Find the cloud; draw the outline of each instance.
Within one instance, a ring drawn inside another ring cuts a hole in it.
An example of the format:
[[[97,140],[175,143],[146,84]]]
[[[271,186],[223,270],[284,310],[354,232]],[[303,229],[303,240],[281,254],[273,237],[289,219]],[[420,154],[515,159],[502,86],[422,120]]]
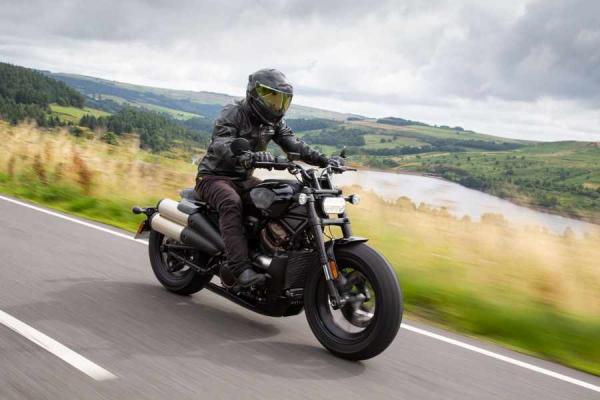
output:
[[[88,1],[55,0],[50,8],[45,1],[9,2],[0,9],[0,59],[37,68],[86,74],[135,83],[194,90],[207,90],[242,95],[249,72],[268,65],[282,69],[295,84],[298,103],[376,116],[395,115],[437,123],[451,123],[492,133],[539,138],[600,138],[597,132],[600,74],[600,3],[589,0],[508,1],[495,4],[473,0],[397,1],[289,1],[263,0],[250,3],[241,0],[219,1]]]

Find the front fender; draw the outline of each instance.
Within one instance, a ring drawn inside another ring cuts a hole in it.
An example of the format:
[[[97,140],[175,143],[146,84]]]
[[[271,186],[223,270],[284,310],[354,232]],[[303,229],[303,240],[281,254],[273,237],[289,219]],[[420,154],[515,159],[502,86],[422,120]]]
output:
[[[355,243],[363,243],[368,241],[369,239],[368,238],[351,236],[346,238],[341,238],[333,240],[330,240],[325,243],[327,248],[329,248],[333,243],[335,247],[339,246],[343,246]]]

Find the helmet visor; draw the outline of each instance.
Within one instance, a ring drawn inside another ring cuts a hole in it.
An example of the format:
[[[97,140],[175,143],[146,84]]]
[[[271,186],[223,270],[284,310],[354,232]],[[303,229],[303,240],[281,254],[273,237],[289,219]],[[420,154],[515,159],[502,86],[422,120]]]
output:
[[[284,113],[288,110],[293,96],[292,94],[277,90],[262,84],[257,83],[256,87],[256,91],[259,98],[270,108],[274,111]]]

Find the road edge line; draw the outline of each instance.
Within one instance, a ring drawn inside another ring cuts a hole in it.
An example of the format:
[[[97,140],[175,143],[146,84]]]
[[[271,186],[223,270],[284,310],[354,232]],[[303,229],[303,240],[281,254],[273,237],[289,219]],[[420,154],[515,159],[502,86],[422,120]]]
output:
[[[57,357],[97,381],[101,381],[117,379],[117,376],[96,364],[48,336],[5,312],[0,309],[0,323],[15,332]]]
[[[441,335],[402,322],[401,328],[409,331],[465,349],[514,365],[566,382],[594,391],[600,392],[600,387],[578,379],[574,378],[522,361],[503,355],[454,339]]]

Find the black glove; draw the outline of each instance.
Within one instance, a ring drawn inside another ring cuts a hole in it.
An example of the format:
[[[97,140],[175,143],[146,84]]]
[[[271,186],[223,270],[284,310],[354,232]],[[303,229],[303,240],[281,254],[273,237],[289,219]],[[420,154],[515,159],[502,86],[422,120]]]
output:
[[[345,165],[345,159],[339,156],[332,156],[328,161],[328,166],[335,168],[339,168]]]
[[[237,157],[239,164],[246,169],[251,169],[252,167],[253,157],[253,153],[249,152],[247,152]]]
[[[253,153],[253,161],[258,162],[263,162],[272,163],[276,160],[270,152],[260,151],[261,152],[257,152]]]

